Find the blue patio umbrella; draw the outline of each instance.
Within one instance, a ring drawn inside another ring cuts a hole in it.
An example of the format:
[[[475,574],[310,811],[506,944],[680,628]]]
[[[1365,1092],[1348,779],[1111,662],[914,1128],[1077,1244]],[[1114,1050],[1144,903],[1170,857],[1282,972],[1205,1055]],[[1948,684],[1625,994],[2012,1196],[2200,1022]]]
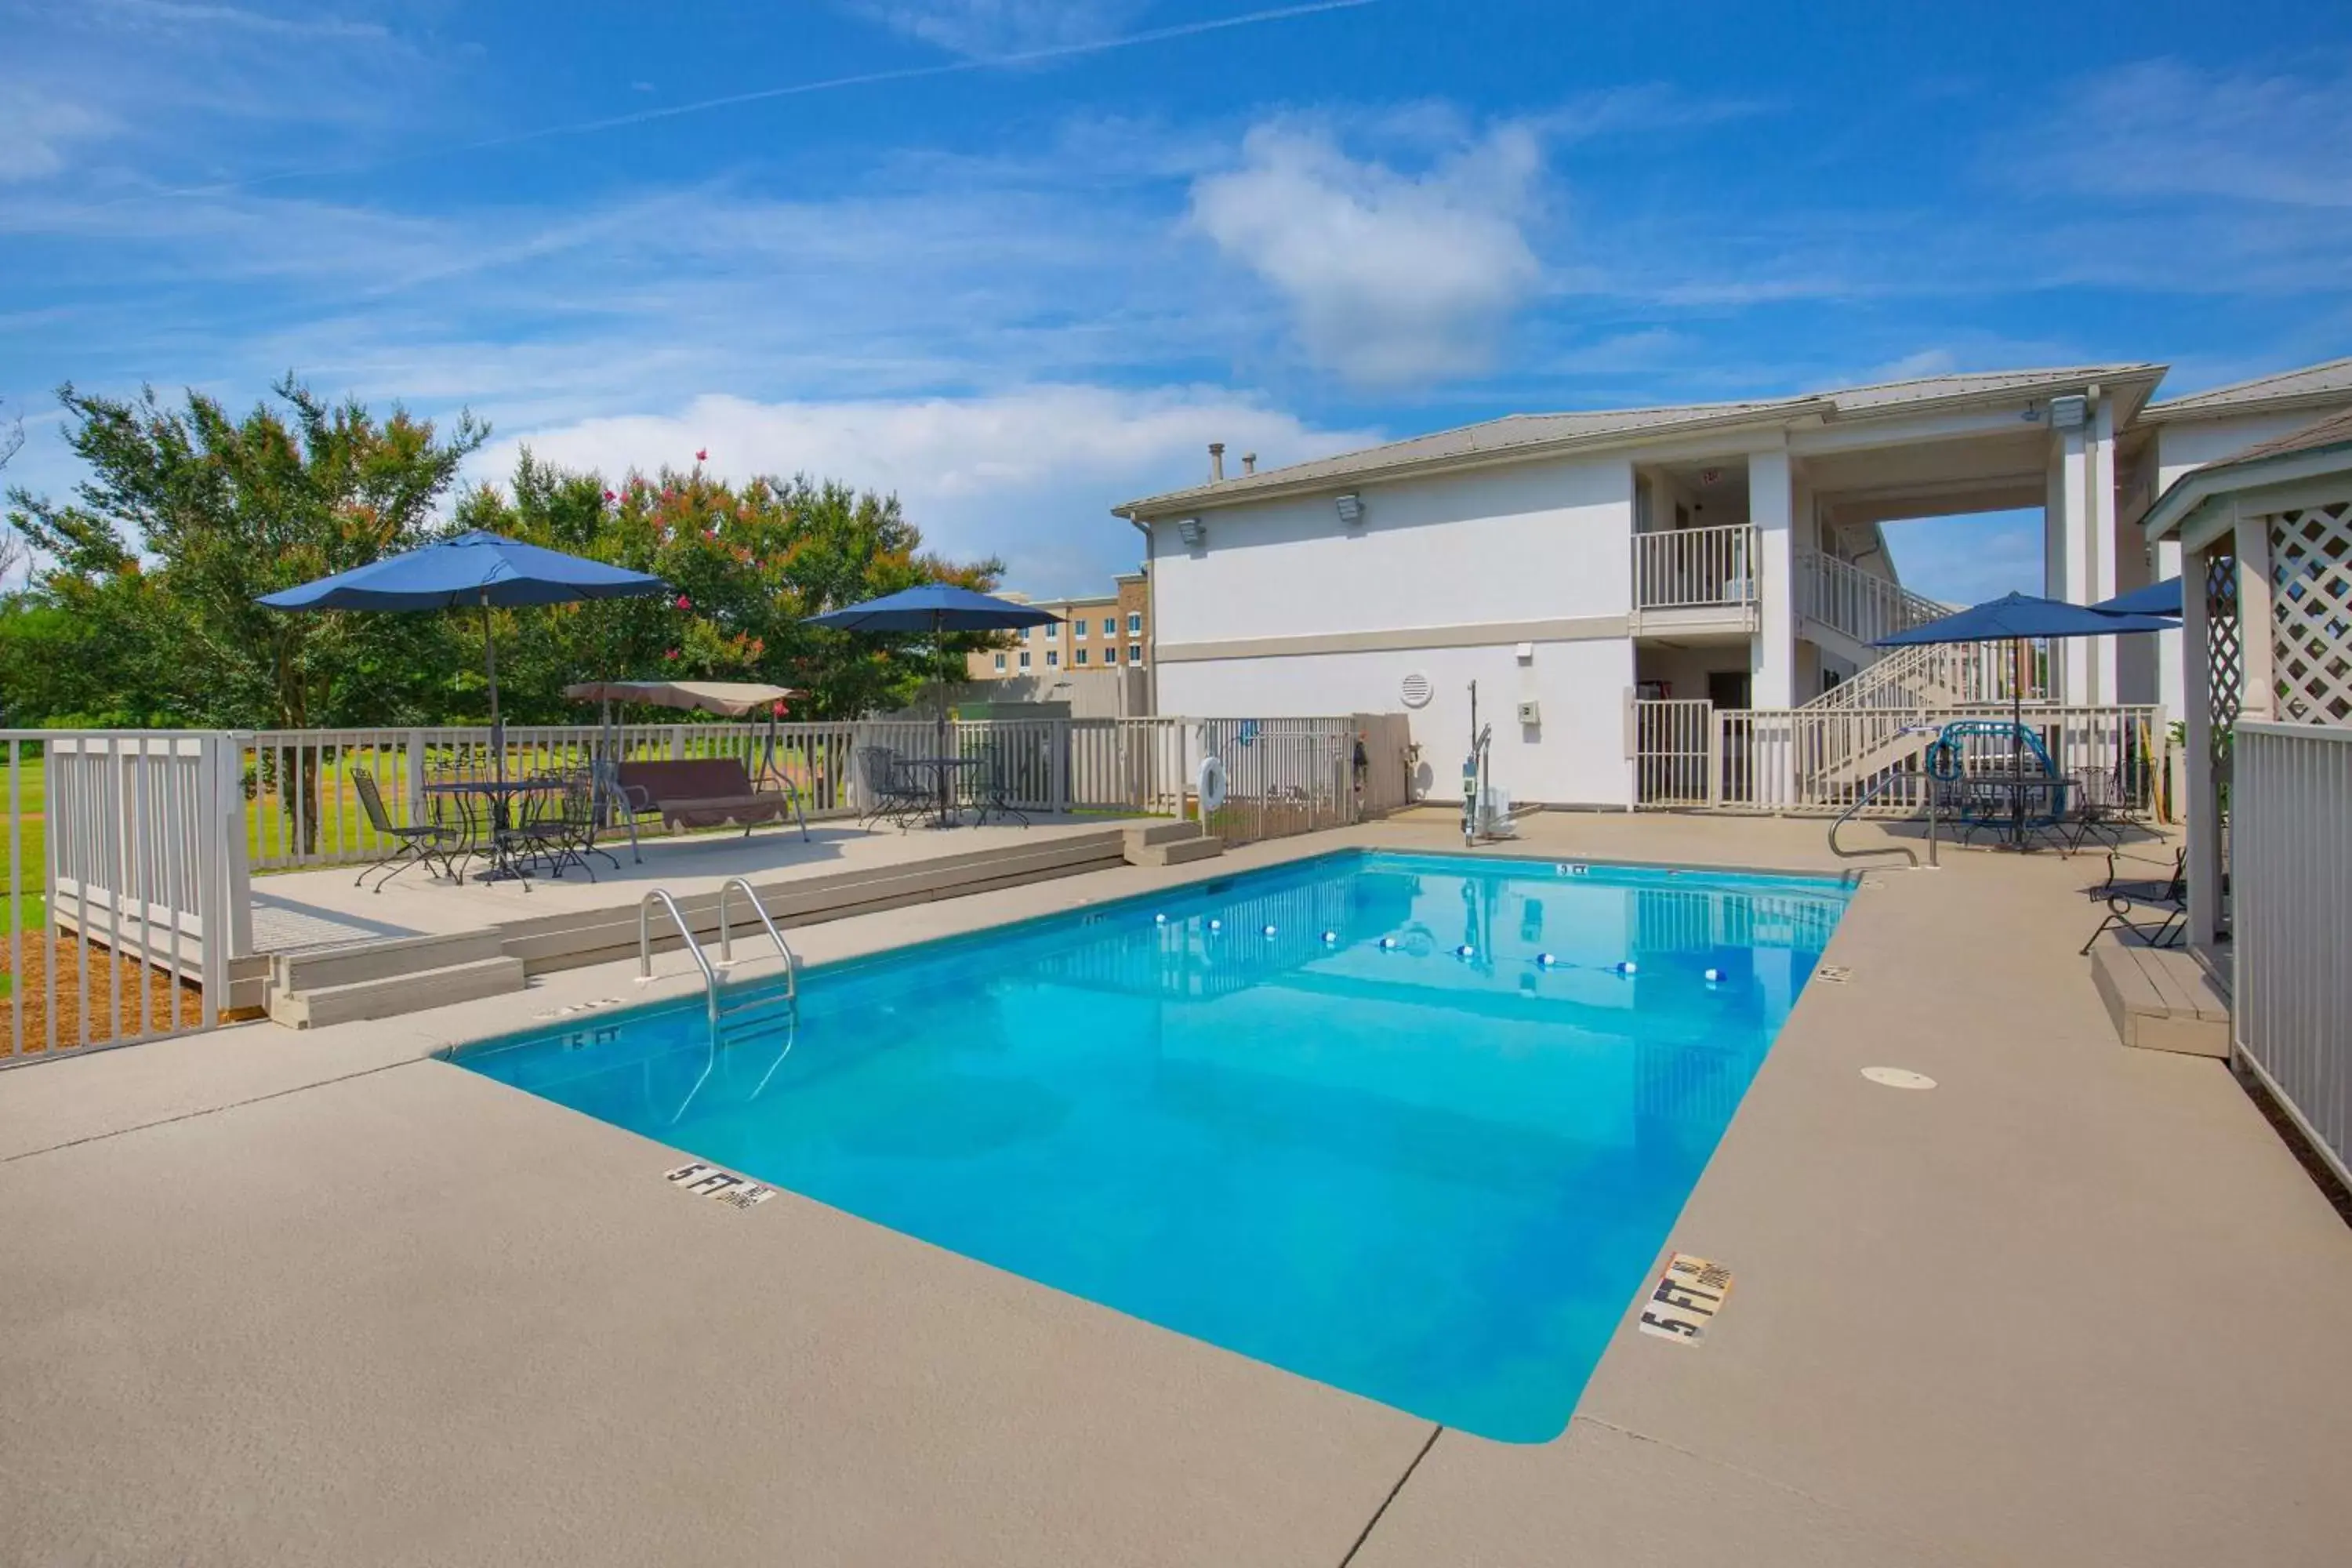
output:
[[[2095,604],[2089,607],[2104,614],[2141,615],[2179,616],[2184,614],[2182,581],[2179,576],[2147,585]]]
[[[495,651],[490,637],[489,609],[655,595],[667,591],[658,577],[473,530],[455,537],[259,598],[262,606],[292,611],[328,610],[423,611],[479,605],[481,609],[493,739],[500,728]]]
[[[928,634],[935,652],[948,632],[1011,630],[1060,623],[1062,618],[1034,606],[995,597],[952,584],[930,583],[804,619],[808,623],[843,631],[866,633]],[[946,699],[942,689],[938,715],[939,745],[944,755],[947,737]],[[946,774],[940,775],[944,816]]]
[[[2012,781],[2021,776],[2024,642],[2036,638],[2063,638],[2171,630],[2177,623],[2152,616],[2115,613],[2045,598],[2013,593],[1877,640],[1874,645],[1882,647],[2011,641],[2016,645],[2016,670],[2012,694]],[[2016,794],[2017,837],[2022,840],[2022,793]]]

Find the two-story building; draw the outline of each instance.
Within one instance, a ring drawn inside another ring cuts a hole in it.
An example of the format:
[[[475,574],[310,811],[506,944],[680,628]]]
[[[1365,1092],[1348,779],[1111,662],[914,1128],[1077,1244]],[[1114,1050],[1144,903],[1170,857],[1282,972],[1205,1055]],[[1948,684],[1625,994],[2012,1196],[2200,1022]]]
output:
[[[1941,657],[1881,660],[1873,640],[1946,610],[1903,585],[1880,531],[1886,521],[2029,509],[2043,513],[2047,594],[2085,604],[2152,582],[2159,563],[2132,525],[2171,466],[2240,448],[2266,420],[2306,421],[2333,401],[2352,408],[2352,360],[2167,404],[2151,402],[2165,366],[2130,363],[1951,375],[1746,402],[1509,417],[1308,463],[1225,477],[1115,509],[1146,535],[1160,711],[1212,715],[1405,711],[1433,759],[1428,793],[1444,799],[1453,787],[1452,761],[1469,747],[1474,682],[1480,722],[1493,724],[1496,773],[1520,800],[1620,807],[1634,803],[1628,712],[1635,697],[1708,700],[1717,709],[1781,711],[1814,705],[1925,706],[2005,697],[2005,668]],[[2030,696],[2080,705],[2157,702],[2179,688],[2161,654],[2108,637],[2061,643],[2029,674]]]

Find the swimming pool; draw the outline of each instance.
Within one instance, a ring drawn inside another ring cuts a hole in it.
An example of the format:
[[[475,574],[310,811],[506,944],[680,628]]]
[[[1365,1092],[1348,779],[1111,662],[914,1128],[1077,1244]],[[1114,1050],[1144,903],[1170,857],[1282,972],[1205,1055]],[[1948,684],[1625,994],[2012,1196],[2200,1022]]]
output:
[[[1496,1439],[1532,1443],[1556,1436],[1844,909],[1843,881],[1352,851],[804,973],[797,1027],[711,1049],[699,997],[460,1048],[463,1067],[959,1253],[1448,1426]]]

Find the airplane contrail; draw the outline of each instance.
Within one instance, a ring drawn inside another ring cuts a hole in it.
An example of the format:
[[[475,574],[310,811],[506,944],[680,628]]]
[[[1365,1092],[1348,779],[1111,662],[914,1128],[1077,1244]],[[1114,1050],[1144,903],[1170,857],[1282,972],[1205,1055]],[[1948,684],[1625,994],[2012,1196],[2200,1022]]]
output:
[[[498,135],[404,154],[352,163],[292,169],[223,182],[144,192],[91,204],[84,211],[131,201],[217,195],[284,181],[373,171],[416,162],[568,136],[585,135],[759,102],[832,91],[1008,68],[1137,47],[1196,36],[1373,5],[1382,0],[1305,0],[1299,3],[1230,16],[1169,25],[1108,38],[1057,45],[929,65],[866,72],[749,90],[667,106]]]

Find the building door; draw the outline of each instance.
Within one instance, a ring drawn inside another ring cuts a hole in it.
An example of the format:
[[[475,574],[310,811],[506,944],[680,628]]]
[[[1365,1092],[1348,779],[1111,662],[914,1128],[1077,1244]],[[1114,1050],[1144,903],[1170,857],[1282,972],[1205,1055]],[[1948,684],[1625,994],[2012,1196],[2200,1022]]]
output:
[[[1744,710],[1750,707],[1751,672],[1745,670],[1710,672],[1707,677],[1707,694],[1710,703],[1717,710]]]

